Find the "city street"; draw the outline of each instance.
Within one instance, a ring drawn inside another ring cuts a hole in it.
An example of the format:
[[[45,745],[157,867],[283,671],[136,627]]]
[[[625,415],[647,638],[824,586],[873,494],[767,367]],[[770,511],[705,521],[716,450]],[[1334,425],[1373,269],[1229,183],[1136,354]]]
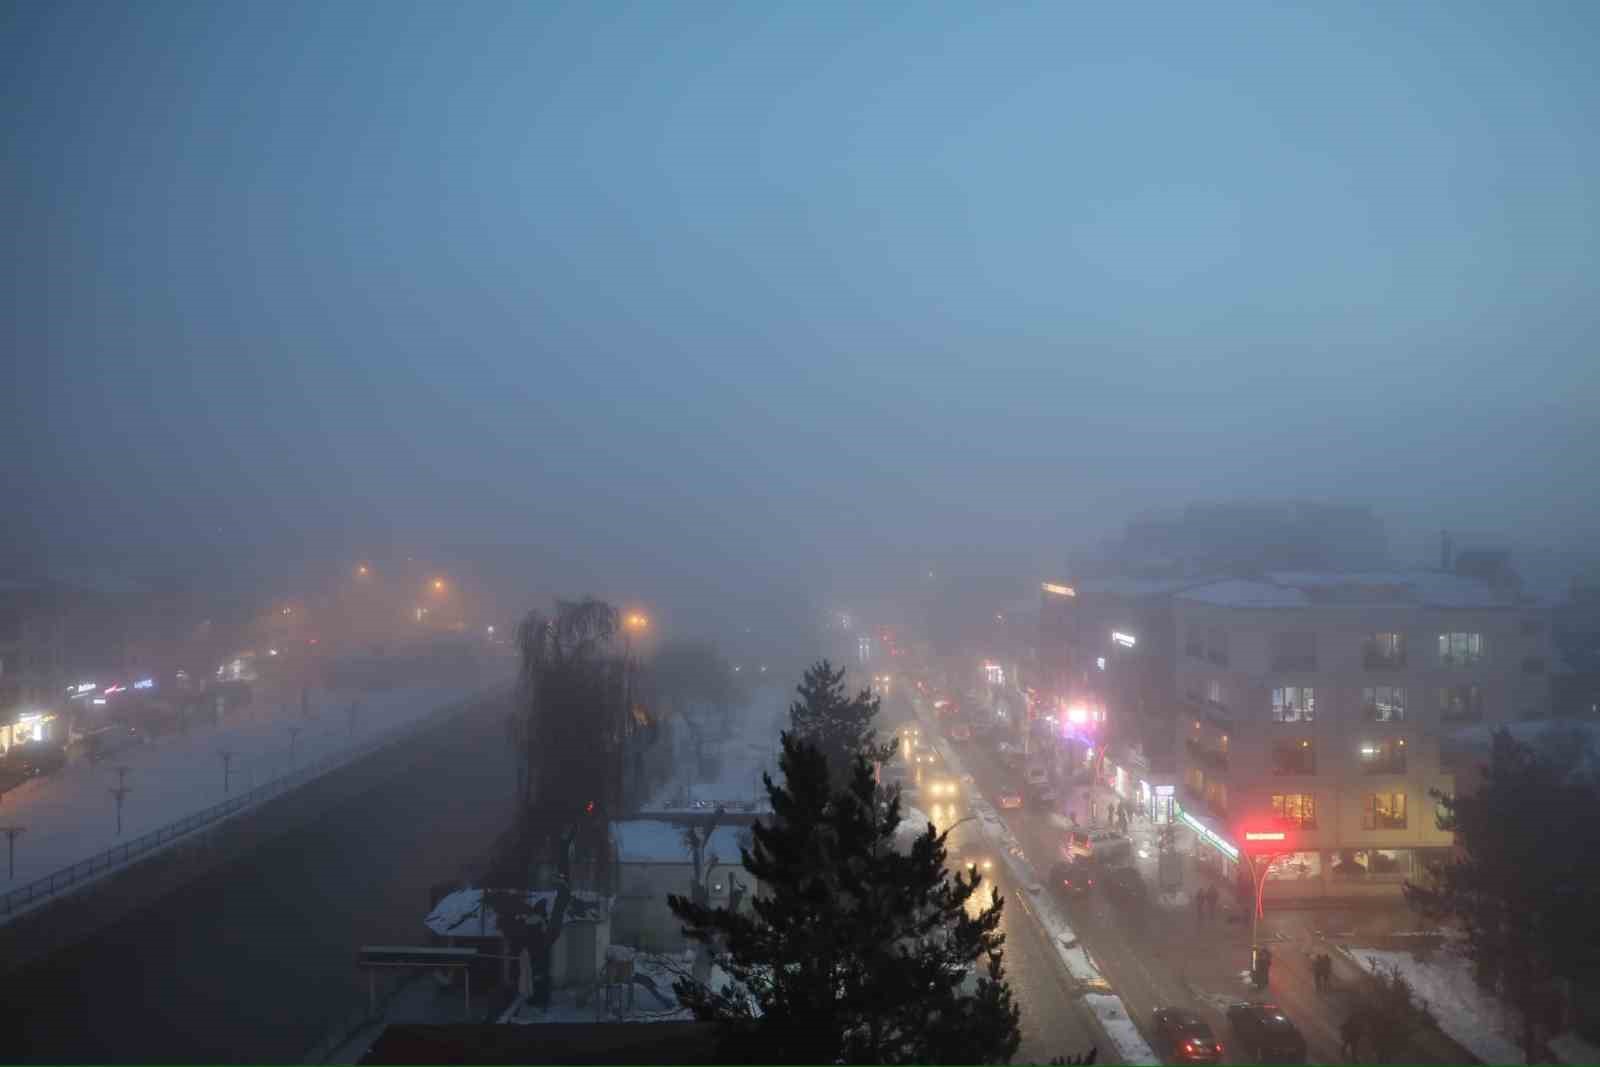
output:
[[[1318,993],[1311,974],[1311,956],[1329,950],[1320,933],[1327,929],[1346,929],[1351,917],[1333,912],[1269,912],[1261,924],[1260,939],[1271,942],[1275,957],[1268,990],[1257,992],[1246,980],[1250,951],[1250,915],[1231,907],[1231,893],[1223,892],[1218,916],[1201,922],[1186,892],[1163,899],[1156,890],[1154,826],[1138,819],[1131,829],[1138,869],[1149,892],[1145,904],[1126,904],[1097,890],[1066,904],[1072,927],[1148,1039],[1151,1013],[1164,1005],[1191,1009],[1209,1022],[1226,1048],[1233,1038],[1224,1013],[1231,1002],[1263,1000],[1278,1004],[1306,1036],[1309,1063],[1343,1062],[1338,1025],[1346,1018],[1350,987],[1358,972],[1341,957],[1332,990]],[[1036,868],[1043,871],[1059,858],[1062,832],[1044,812],[1026,810],[1003,812],[1003,818]],[[1002,787],[1015,787],[1018,772],[1006,769],[986,743],[966,743],[954,746],[981,796],[993,797]],[[1191,870],[1184,889],[1200,888]],[[1244,1053],[1230,1049],[1228,1058]]]

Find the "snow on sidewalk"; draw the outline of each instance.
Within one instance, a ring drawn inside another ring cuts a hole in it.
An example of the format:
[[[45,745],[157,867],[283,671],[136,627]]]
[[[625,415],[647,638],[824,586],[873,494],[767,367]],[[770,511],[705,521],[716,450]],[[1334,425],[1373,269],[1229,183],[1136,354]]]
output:
[[[1001,855],[1016,880],[1032,892],[1031,909],[1068,972],[1084,988],[1110,989],[1107,983],[1054,900],[1039,891],[1040,879],[1020,847],[1018,840],[992,805],[974,793],[969,803],[985,834],[999,844]],[[1133,1065],[1159,1065],[1161,1061],[1129,1017],[1120,996],[1110,992],[1088,992],[1082,999],[1116,1047],[1116,1061]],[[953,773],[962,775],[964,770],[954,749],[942,738],[937,738],[936,747]]]
[[[1445,1034],[1485,1063],[1521,1063],[1524,1057],[1519,1045],[1510,1035],[1516,1030],[1510,1009],[1493,996],[1479,989],[1472,977],[1470,964],[1463,956],[1447,947],[1438,948],[1426,962],[1418,961],[1411,952],[1346,947],[1342,950],[1369,971],[1375,963],[1383,967],[1397,966],[1410,984],[1417,997],[1426,1002]]]
[[[16,842],[15,876],[5,888],[15,889],[105,851],[323,759],[354,751],[417,723],[434,712],[503,681],[497,676],[472,681],[411,686],[378,693],[322,692],[312,702],[322,713],[311,720],[275,716],[265,709],[233,718],[213,727],[200,727],[131,748],[97,766],[81,760],[4,798],[6,821],[27,827],[27,834]],[[119,781],[118,766],[127,767],[122,833],[117,833],[115,799],[110,791]],[[221,750],[233,751],[228,791],[225,795]],[[357,698],[362,705],[353,730],[344,710]],[[291,764],[291,726],[295,729]]]

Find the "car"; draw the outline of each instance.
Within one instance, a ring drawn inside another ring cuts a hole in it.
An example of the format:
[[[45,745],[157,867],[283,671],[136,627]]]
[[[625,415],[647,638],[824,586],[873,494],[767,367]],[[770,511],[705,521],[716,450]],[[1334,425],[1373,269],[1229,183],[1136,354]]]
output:
[[[1027,767],[1025,774],[1025,781],[1030,786],[1039,786],[1048,783],[1048,772],[1046,768],[1038,765]]]
[[[1131,864],[1133,855],[1132,842],[1126,835],[1107,829],[1072,828],[1063,846],[1063,853],[1069,859],[1085,859],[1106,867]]]
[[[1223,1047],[1207,1023],[1192,1012],[1181,1008],[1158,1008],[1152,1015],[1151,1037],[1154,1050],[1170,1062],[1190,1064],[1213,1064],[1222,1062]]]
[[[961,791],[959,785],[956,781],[946,778],[929,779],[925,784],[929,796],[941,799],[953,799],[959,796]]]
[[[1016,790],[1002,790],[996,796],[996,803],[1000,809],[1017,809],[1023,807],[1024,799],[1022,793]]]
[[[1260,1063],[1305,1063],[1307,1048],[1305,1039],[1299,1030],[1275,1004],[1259,1002],[1235,1003],[1227,1009],[1227,1015],[1236,1043]]]
[[[1148,887],[1139,872],[1134,867],[1120,867],[1110,870],[1101,870],[1101,884],[1104,891],[1114,905],[1132,911],[1142,910],[1149,905],[1149,894]]]
[[[1024,790],[1029,806],[1044,811],[1050,811],[1059,806],[1060,798],[1058,791],[1052,786],[1048,784],[1029,786]]]
[[[963,723],[957,723],[951,727],[950,734],[950,740],[954,742],[967,742],[972,739],[972,735],[970,727]]]
[[[1049,870],[1049,883],[1058,896],[1073,897],[1081,896],[1091,890],[1094,884],[1093,872],[1087,865],[1063,861],[1056,861]]]

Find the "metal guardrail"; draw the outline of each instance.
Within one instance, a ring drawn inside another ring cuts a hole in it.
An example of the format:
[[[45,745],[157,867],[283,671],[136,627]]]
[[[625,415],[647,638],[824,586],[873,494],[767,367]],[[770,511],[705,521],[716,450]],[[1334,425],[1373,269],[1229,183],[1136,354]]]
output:
[[[39,901],[51,899],[106,872],[124,865],[196,830],[216,824],[237,813],[294,789],[332,770],[385,747],[402,742],[432,725],[435,718],[460,709],[483,696],[479,693],[428,714],[410,725],[377,737],[353,749],[329,755],[214,806],[193,813],[139,837],[58,870],[0,896],[0,917],[9,917]]]

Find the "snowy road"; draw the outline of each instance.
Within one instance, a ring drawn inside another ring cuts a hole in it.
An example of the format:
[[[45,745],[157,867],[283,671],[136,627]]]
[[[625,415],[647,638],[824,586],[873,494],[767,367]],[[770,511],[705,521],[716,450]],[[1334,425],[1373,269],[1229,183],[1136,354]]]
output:
[[[173,735],[132,747],[95,766],[83,759],[48,777],[35,780],[6,794],[0,804],[0,821],[27,829],[15,844],[15,877],[0,885],[13,889],[201,810],[323,758],[354,751],[382,735],[409,727],[434,711],[509,680],[502,672],[486,672],[451,682],[411,686],[383,692],[313,691],[310,718],[302,717],[298,703],[288,707],[263,701],[218,724],[193,728],[187,735]],[[111,791],[125,781],[121,835],[117,830],[117,802]],[[224,791],[223,750],[232,752],[227,795]],[[357,699],[361,707],[353,721],[347,710]]]

